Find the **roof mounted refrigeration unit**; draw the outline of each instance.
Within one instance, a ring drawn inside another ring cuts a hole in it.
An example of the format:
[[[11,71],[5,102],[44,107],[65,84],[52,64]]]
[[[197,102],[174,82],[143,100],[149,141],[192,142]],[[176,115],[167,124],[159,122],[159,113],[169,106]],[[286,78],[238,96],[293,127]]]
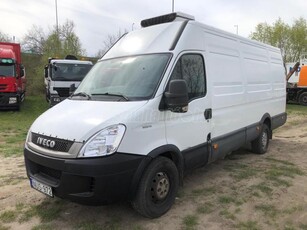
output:
[[[147,19],[141,21],[141,26],[144,27],[148,27],[154,25],[171,22],[176,21],[193,20],[195,20],[195,17],[181,12],[174,12],[176,13],[172,13],[151,18]]]

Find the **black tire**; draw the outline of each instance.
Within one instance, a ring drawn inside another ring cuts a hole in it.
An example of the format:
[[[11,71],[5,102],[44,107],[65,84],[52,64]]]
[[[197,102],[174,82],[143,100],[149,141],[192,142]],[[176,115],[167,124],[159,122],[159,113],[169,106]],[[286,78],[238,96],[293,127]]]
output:
[[[15,108],[16,111],[20,111],[20,104],[18,104]]]
[[[267,125],[266,124],[262,124],[261,131],[259,135],[255,140],[251,142],[252,149],[252,153],[253,152],[257,154],[262,154],[266,153],[267,150],[269,145],[269,138],[270,140],[269,133],[269,129]]]
[[[20,109],[22,101],[22,96],[21,95],[17,95],[17,103],[15,107],[14,108],[15,111],[20,111]]]
[[[151,162],[144,173],[139,183],[137,192],[135,198],[132,202],[133,208],[142,215],[149,218],[156,218],[161,216],[169,210],[173,204],[179,187],[179,176],[178,171],[175,164],[169,159],[165,157],[158,157]]]
[[[299,97],[299,103],[304,106],[307,106],[307,92],[303,92]]]
[[[48,89],[46,87],[45,92],[45,98],[48,103],[49,103],[50,99],[50,93]]]

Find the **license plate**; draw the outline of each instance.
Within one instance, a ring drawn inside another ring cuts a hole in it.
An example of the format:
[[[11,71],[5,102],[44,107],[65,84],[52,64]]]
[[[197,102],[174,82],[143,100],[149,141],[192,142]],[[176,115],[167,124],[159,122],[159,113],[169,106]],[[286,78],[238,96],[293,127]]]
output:
[[[17,103],[17,98],[15,97],[10,97],[9,100],[9,104],[13,104]]]
[[[37,181],[38,180],[36,180],[32,178],[30,178],[30,181],[31,187],[49,196],[53,197],[52,188],[49,186]]]

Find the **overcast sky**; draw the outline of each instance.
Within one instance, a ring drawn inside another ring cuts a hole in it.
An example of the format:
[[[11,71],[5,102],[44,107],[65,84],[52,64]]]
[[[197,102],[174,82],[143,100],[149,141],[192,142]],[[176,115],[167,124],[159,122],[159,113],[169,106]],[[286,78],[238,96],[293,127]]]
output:
[[[67,0],[57,0],[59,24],[63,24],[67,19],[72,20],[75,24],[76,33],[79,37],[85,50],[89,56],[96,54],[99,49],[103,48],[103,42],[109,34],[115,34],[120,30],[131,30],[140,28],[139,23],[143,19],[169,13],[172,9],[172,0]],[[294,19],[301,17],[307,18],[307,0],[259,0],[255,1],[245,0],[175,0],[175,11],[180,11],[195,16],[195,20],[236,34],[236,25],[238,25],[238,31],[241,36],[248,37],[258,23],[263,22],[272,23],[276,21],[279,17],[287,23],[292,24]],[[44,28],[46,33],[52,28],[56,21],[55,0],[0,0],[0,10],[1,14],[0,25],[0,31],[11,36],[15,36],[17,42],[20,42],[29,29],[35,24]]]

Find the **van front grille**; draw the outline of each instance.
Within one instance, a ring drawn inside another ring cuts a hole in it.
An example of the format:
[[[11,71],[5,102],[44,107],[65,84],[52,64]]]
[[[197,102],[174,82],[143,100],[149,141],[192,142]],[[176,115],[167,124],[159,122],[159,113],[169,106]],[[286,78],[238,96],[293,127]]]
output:
[[[61,97],[69,97],[70,95],[69,94],[69,90],[71,89],[67,88],[55,87],[53,88],[56,92],[57,90],[58,95]]]
[[[56,151],[64,152],[68,152],[74,142],[72,141],[55,138],[42,135],[34,133],[32,133],[32,138],[31,142],[38,146]]]

